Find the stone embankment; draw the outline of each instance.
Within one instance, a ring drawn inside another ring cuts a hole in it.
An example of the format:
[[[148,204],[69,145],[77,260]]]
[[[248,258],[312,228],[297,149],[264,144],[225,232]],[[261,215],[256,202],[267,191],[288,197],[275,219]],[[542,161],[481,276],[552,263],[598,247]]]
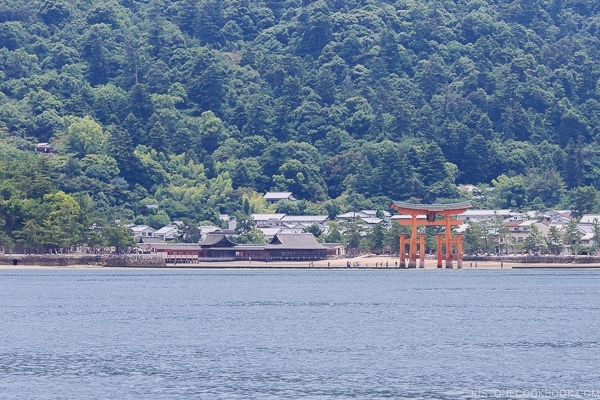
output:
[[[50,255],[30,254],[0,254],[0,265],[27,266],[37,266],[62,267],[82,265],[110,267],[166,267],[164,259],[160,255],[152,254],[54,254]]]
[[[573,264],[596,264],[600,265],[600,256],[570,255],[516,255],[494,256],[486,256],[482,255],[476,256],[469,256],[465,255],[462,261],[472,261],[505,262],[525,264],[537,264],[541,265],[552,264],[566,265]]]

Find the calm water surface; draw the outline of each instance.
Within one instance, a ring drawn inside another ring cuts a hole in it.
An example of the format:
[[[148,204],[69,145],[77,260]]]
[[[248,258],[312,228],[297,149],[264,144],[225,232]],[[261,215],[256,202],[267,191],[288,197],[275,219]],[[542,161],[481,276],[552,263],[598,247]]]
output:
[[[544,391],[579,391],[580,396],[600,395],[600,271],[590,270],[485,270],[173,270],[4,270],[0,271],[0,399],[162,399],[399,398],[446,399],[495,397],[534,397]]]

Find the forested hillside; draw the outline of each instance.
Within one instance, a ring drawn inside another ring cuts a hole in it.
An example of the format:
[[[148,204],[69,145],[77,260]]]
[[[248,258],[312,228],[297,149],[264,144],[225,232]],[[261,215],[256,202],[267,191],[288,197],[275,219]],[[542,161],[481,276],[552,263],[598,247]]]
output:
[[[82,232],[76,240],[88,240],[87,227],[115,220],[159,225],[172,219],[218,222],[218,213],[265,211],[261,196],[267,190],[288,190],[304,202],[281,205],[287,213],[336,213],[357,207],[386,209],[392,200],[431,202],[465,199],[457,183],[483,186],[479,206],[533,209],[557,206],[587,211],[597,209],[600,184],[600,85],[600,4],[595,0],[316,0],[0,0],[0,241],[34,240],[39,230]],[[40,156],[34,146],[48,141],[59,154]]]

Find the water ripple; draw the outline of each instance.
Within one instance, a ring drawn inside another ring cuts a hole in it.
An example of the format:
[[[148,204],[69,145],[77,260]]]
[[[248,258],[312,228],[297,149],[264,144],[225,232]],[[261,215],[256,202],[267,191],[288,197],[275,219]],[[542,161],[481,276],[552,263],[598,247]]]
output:
[[[431,399],[470,399],[477,390],[503,388],[550,388],[581,389],[598,380],[595,366],[600,358],[600,300],[597,295],[597,273],[588,271],[473,271],[447,274],[436,271],[311,271],[293,270],[213,271],[59,270],[0,272],[0,396],[1,400],[112,399],[296,399],[300,398]]]

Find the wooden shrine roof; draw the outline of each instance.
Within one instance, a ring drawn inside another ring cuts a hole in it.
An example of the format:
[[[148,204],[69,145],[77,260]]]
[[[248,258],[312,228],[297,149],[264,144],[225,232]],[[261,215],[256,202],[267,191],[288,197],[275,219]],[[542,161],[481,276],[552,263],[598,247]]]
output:
[[[401,202],[394,201],[390,206],[399,212],[405,214],[460,214],[472,206],[471,202],[469,201],[457,203],[441,204],[421,204]]]

